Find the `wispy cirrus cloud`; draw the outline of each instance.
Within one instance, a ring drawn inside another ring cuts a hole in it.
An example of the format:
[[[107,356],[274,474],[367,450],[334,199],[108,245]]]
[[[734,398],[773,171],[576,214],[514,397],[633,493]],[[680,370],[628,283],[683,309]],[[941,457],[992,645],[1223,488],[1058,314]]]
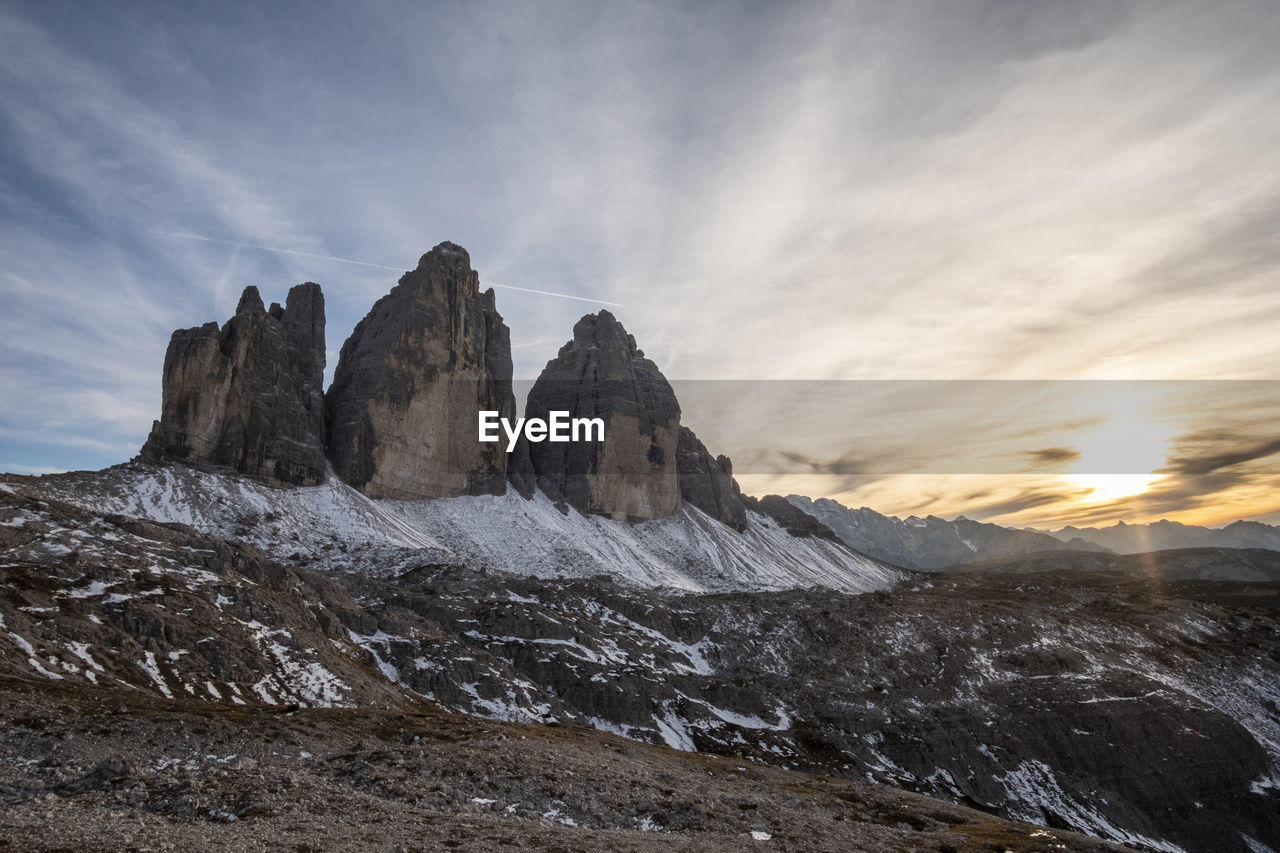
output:
[[[1202,433],[1184,438],[1180,443],[1182,448],[1194,444],[1200,452],[1190,452],[1180,449],[1164,470],[1168,473],[1195,476],[1202,476],[1280,454],[1280,439],[1263,440],[1244,438],[1227,433],[1216,432],[1208,435]]]

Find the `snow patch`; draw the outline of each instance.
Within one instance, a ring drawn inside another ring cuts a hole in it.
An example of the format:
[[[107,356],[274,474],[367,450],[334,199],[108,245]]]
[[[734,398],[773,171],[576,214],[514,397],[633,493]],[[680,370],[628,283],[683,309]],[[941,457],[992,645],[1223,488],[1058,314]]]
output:
[[[67,597],[75,599],[82,599],[104,595],[109,587],[117,585],[120,582],[112,582],[108,583],[100,580],[94,580],[86,587],[80,589],[76,589],[66,593]]]
[[[673,749],[691,752],[696,752],[697,748],[692,738],[690,730],[686,721],[674,713],[669,708],[665,708],[663,716],[652,715],[659,733],[666,745]]]
[[[154,652],[146,651],[144,654],[144,660],[136,662],[138,666],[144,670],[155,683],[162,694],[167,698],[172,699],[174,695],[163,678],[158,666]]]
[[[672,516],[635,525],[571,510],[565,515],[540,491],[528,502],[512,490],[502,496],[478,496],[405,502],[369,499],[332,476],[320,486],[279,490],[245,478],[196,471],[179,466],[136,464],[39,484],[40,492],[107,514],[114,513],[187,524],[207,533],[246,540],[275,553],[296,553],[314,563],[336,562],[386,574],[426,562],[472,562],[519,575],[589,577],[606,574],[633,586],[697,592],[804,588],[816,585],[851,592],[885,589],[904,577],[900,571],[827,540],[793,537],[768,516],[749,512],[749,527],[740,534],[688,505]],[[192,584],[213,583],[213,577],[191,570]],[[342,542],[344,549],[324,548]]]
[[[1052,769],[1042,762],[1031,760],[1023,762],[1013,770],[993,778],[1006,789],[1008,798],[1005,805],[1010,817],[1043,826],[1045,809],[1050,810],[1067,820],[1073,828],[1108,840],[1171,853],[1180,853],[1185,849],[1171,843],[1151,838],[1117,827],[1098,811],[1086,803],[1081,803],[1062,789]]]

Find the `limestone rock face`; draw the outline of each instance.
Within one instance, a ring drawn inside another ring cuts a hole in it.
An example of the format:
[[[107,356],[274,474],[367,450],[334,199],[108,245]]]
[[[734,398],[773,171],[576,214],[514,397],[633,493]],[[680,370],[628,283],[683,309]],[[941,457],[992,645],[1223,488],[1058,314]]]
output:
[[[676,456],[679,487],[682,500],[739,532],[746,528],[747,520],[740,490],[732,475],[732,461],[726,456],[713,457],[689,427],[680,426]]]
[[[325,360],[323,293],[317,284],[305,283],[291,288],[284,308],[275,303],[267,311],[255,286],[245,288],[235,315],[221,329],[216,322],[173,332],[166,354],[163,373],[162,412],[140,454],[146,459],[225,467],[276,485],[316,485],[325,479],[323,388]]]
[[[554,499],[566,501],[581,511],[636,521],[668,516],[681,506],[676,464],[680,411],[673,389],[654,363],[639,350],[634,339],[607,310],[583,317],[575,324],[573,337],[548,364],[530,391],[526,406],[526,417],[547,418],[550,411],[568,411],[571,418],[601,418],[605,425],[603,442],[525,442],[537,486]]]
[[[504,443],[478,442],[478,411],[492,409],[513,420],[515,407],[511,384],[512,368],[509,331],[496,309],[493,289],[482,293],[466,250],[446,241],[422,256],[416,269],[406,273],[392,290],[375,304],[344,344],[326,402],[329,456],[337,474],[347,483],[373,498],[415,499],[505,492],[507,458]]]

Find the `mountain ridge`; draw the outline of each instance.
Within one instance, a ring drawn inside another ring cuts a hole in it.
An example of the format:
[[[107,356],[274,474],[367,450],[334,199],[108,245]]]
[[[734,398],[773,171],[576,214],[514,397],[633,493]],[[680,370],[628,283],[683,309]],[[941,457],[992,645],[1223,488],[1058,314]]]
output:
[[[1280,526],[1240,519],[1221,528],[1213,528],[1165,520],[1144,524],[1129,524],[1121,521],[1109,527],[1099,528],[1095,527],[1083,528],[1068,526],[1056,531],[1043,531],[1061,540],[1082,539],[1120,553],[1138,553],[1143,551],[1201,547],[1258,548],[1280,551]]]
[[[637,524],[558,506],[540,491],[527,501],[512,489],[503,494],[403,501],[369,498],[332,476],[318,487],[275,489],[255,479],[193,469],[182,465],[131,462],[98,472],[78,472],[30,477],[5,474],[11,486],[35,496],[68,502],[106,514],[132,515],[166,523],[185,523],[207,534],[235,537],[307,566],[353,565],[383,576],[400,565],[425,560],[440,564],[474,564],[519,574],[586,578],[607,574],[637,587],[706,592],[822,586],[850,591],[881,590],[909,576],[907,572],[859,553],[838,542],[795,536],[770,515],[752,511],[743,530],[737,531],[688,504],[670,516]]]
[[[826,525],[846,545],[876,558],[912,569],[934,571],[965,563],[1064,548],[1062,540],[1037,531],[1023,531],[975,521],[961,517],[951,522],[934,516],[901,519],[884,515],[866,507],[854,510],[828,498],[814,499],[798,495],[789,495],[786,501]],[[1085,550],[1105,550],[1100,546],[1076,543]]]
[[[1069,526],[1056,531],[1031,528],[1012,528],[968,519],[962,515],[950,521],[936,516],[895,518],[866,507],[852,509],[832,499],[789,495],[789,503],[830,527],[844,544],[861,552],[906,568],[933,571],[1060,551],[1075,551],[1125,555],[1195,548],[1260,549],[1280,553],[1280,528],[1260,522],[1239,520],[1222,528],[1208,528],[1164,520],[1148,524],[1128,524],[1121,522],[1107,528],[1080,528]]]

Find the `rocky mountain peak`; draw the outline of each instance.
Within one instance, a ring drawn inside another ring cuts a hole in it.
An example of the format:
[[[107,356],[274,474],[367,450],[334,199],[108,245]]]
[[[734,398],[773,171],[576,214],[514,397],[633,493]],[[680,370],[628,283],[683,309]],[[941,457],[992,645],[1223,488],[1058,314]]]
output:
[[[221,329],[216,322],[173,332],[166,354],[162,383],[162,412],[140,454],[147,459],[229,468],[276,485],[316,485],[325,478],[323,395],[325,356],[323,295],[318,285],[309,282],[292,288],[285,308],[268,313],[256,286],[245,287],[235,314]]]
[[[408,500],[504,492],[508,481],[526,498],[538,487],[555,500],[585,511],[638,522],[676,513],[683,500],[738,531],[745,530],[748,517],[727,456],[713,456],[690,430],[680,430],[680,407],[670,384],[615,315],[606,309],[581,317],[530,393],[525,416],[546,419],[552,410],[606,423],[603,441],[531,442],[524,437],[511,455],[500,443],[476,442],[476,413],[487,410],[515,419],[509,330],[496,309],[494,290],[481,291],[466,249],[447,240],[431,248],[363,318],[343,346],[329,393],[321,393],[325,359],[323,294],[310,282],[291,288],[285,301],[266,308],[257,286],[245,287],[233,316],[222,328],[215,323],[175,334],[165,368],[166,408],[142,454],[148,458],[230,467],[277,484],[314,484],[324,479],[326,455],[341,479],[370,497]]]
[[[573,328],[573,338],[562,347],[561,354],[567,350],[603,346],[632,357],[644,357],[644,353],[637,346],[634,336],[628,333],[612,313],[602,308],[598,313],[585,315],[576,322]]]
[[[236,309],[236,315],[255,314],[260,314],[267,313],[264,304],[257,287],[253,285],[245,286]]]
[[[746,511],[738,485],[732,476],[732,463],[728,456],[713,457],[691,429],[681,425],[677,445],[677,469],[682,500],[736,530],[743,531],[747,524]]]
[[[478,275],[472,270],[468,250],[450,241],[443,241],[421,256],[415,271],[443,275],[465,290],[464,295],[471,295],[479,291]]]
[[[324,298],[320,285],[313,282],[306,282],[290,288],[282,314],[271,313],[281,321],[292,347],[299,353],[306,375],[311,376],[323,376],[326,358],[325,337],[325,307]],[[310,398],[308,404],[310,408],[321,413],[323,421],[323,387],[322,383],[307,387],[307,393]]]
[[[633,338],[608,310],[584,316],[575,324],[573,336],[548,363],[528,395],[526,416],[546,418],[550,411],[569,411],[572,417],[601,418],[605,424],[604,442],[524,443],[520,452],[527,451],[537,486],[554,499],[563,500],[582,511],[635,520],[653,519],[671,514],[681,506],[676,460],[680,411],[673,389],[654,363],[645,357]]]
[[[515,416],[509,331],[496,309],[492,290],[480,294],[478,273],[471,268],[467,251],[446,241],[422,256],[416,269],[406,273],[389,293],[377,302],[344,344],[326,402],[330,458],[339,477],[372,498],[413,499],[502,492],[505,488],[508,456],[499,445],[476,442],[477,411],[495,410],[508,419]]]

